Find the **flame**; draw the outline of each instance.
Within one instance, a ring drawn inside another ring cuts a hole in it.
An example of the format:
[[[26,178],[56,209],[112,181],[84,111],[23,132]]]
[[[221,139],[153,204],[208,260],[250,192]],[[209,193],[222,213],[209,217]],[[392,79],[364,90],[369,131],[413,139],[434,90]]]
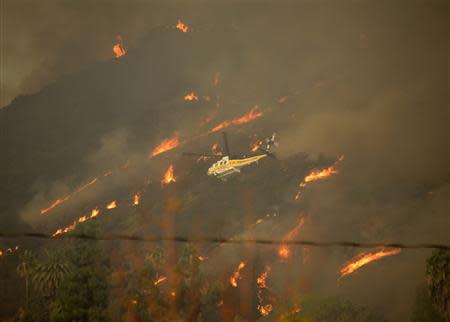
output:
[[[123,48],[123,44],[121,36],[117,36],[117,42],[113,47],[113,51],[115,55],[116,58],[119,58],[125,55],[126,54],[126,50]]]
[[[174,175],[174,168],[172,164],[170,164],[164,175],[163,179],[161,181],[162,184],[165,185],[169,184],[173,182],[176,182],[176,178]]]
[[[52,236],[54,237],[61,234],[67,233],[74,230],[76,226],[80,223],[82,223],[96,217],[100,214],[100,210],[97,208],[95,208],[91,210],[91,214],[89,215],[84,215],[79,218],[76,220],[71,224],[63,228],[59,228],[54,232]]]
[[[173,297],[177,296],[176,295],[176,292],[173,291],[169,294]]]
[[[189,93],[184,96],[184,100],[188,101],[197,100],[198,100],[198,99],[197,95],[193,92],[191,92]]]
[[[398,255],[401,251],[401,249],[397,248],[390,250],[385,250],[383,249],[377,252],[371,253],[370,252],[366,253],[361,253],[357,255],[355,259],[346,264],[340,271],[341,277],[345,276],[354,272],[360,268],[364,266],[373,261],[375,261],[387,256]]]
[[[228,127],[232,125],[239,125],[247,123],[252,121],[262,116],[263,112],[259,110],[259,108],[256,104],[249,112],[238,118],[231,120],[226,120],[223,122],[217,125],[208,132],[211,133],[219,131]]]
[[[189,31],[189,27],[186,25],[180,20],[178,20],[178,22],[176,26],[176,28],[180,30],[184,33],[187,33]]]
[[[155,287],[156,286],[160,284],[166,280],[168,278],[165,276],[160,276],[154,283]]]
[[[269,315],[272,310],[273,307],[272,304],[269,304],[265,305],[259,305],[258,308],[259,311],[262,316],[266,316]]]
[[[338,173],[337,169],[336,168],[337,163],[343,160],[345,156],[341,156],[333,165],[327,168],[320,170],[315,170],[305,177],[303,181],[303,186],[307,183],[322,179],[324,179],[334,174]],[[299,185],[302,186],[302,184]]]
[[[296,237],[301,229],[304,225],[305,220],[305,216],[301,215],[303,216],[300,216],[299,220],[296,226],[292,229],[283,237],[282,241],[289,241]],[[281,244],[279,247],[278,252],[278,256],[283,260],[287,260],[290,256],[290,250],[287,244]]]
[[[258,301],[259,303],[257,307],[258,310],[262,316],[267,316],[272,310],[273,306],[269,303],[265,305],[263,305],[263,290],[268,288],[266,280],[270,271],[270,267],[266,267],[266,270],[258,276],[256,282],[258,287],[257,294]]]
[[[108,210],[113,209],[117,207],[117,204],[116,200],[114,200],[110,202],[106,207]]]
[[[53,202],[50,206],[44,209],[41,209],[40,214],[43,215],[60,205],[71,198],[74,195],[80,192],[86,188],[94,184],[98,181],[98,178],[94,178],[94,179],[87,183],[83,185],[76,190],[72,193],[68,195],[63,198],[58,199]]]
[[[319,180],[325,179],[329,177],[334,174],[335,174],[339,173],[336,167],[338,163],[345,159],[343,155],[342,154],[335,162],[332,166],[319,170],[314,170],[309,173],[299,184],[299,186],[301,189],[305,187],[308,183],[313,182]],[[300,189],[295,196],[295,200],[299,200],[301,193]]]
[[[166,152],[175,148],[180,144],[178,131],[177,133],[176,131],[173,136],[170,138],[165,139],[149,154],[149,158],[151,158],[162,153]]]
[[[237,269],[230,278],[229,280],[230,284],[234,287],[237,287],[238,283],[237,283],[240,278],[240,272],[245,266],[245,262],[241,261]]]
[[[133,206],[138,206],[140,202],[140,197],[141,197],[140,193],[138,193],[134,195],[133,200]]]
[[[198,259],[199,261],[203,261],[207,259],[207,257],[201,256],[199,254]]]

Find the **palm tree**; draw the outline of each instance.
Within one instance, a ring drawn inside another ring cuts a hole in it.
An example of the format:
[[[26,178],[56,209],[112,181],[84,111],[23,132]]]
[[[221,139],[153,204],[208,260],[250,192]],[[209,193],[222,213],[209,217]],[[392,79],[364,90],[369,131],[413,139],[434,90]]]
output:
[[[38,264],[35,268],[32,281],[35,288],[46,296],[52,297],[55,296],[57,290],[60,286],[67,274],[70,270],[70,266],[63,258],[59,253],[47,253],[47,257],[46,261]]]
[[[26,307],[28,310],[29,296],[29,279],[33,273],[34,270],[36,266],[36,260],[34,255],[31,251],[27,250],[25,250],[21,255],[19,258],[20,262],[16,270],[18,274],[20,277],[25,279],[25,289]]]

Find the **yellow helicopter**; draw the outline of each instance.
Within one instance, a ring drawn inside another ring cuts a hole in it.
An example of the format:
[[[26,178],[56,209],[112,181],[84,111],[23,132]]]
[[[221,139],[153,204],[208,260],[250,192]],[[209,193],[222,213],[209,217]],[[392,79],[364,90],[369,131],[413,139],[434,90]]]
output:
[[[251,164],[256,163],[263,158],[268,157],[276,158],[274,154],[269,151],[273,145],[278,145],[275,141],[275,133],[269,138],[265,140],[265,146],[263,149],[260,145],[257,149],[263,153],[245,158],[245,156],[241,158],[231,155],[228,143],[227,135],[223,131],[223,136],[225,155],[221,154],[204,154],[185,152],[182,154],[186,156],[191,156],[211,158],[221,158],[212,164],[207,171],[207,175],[215,177],[224,181],[231,176],[239,174],[242,168]]]

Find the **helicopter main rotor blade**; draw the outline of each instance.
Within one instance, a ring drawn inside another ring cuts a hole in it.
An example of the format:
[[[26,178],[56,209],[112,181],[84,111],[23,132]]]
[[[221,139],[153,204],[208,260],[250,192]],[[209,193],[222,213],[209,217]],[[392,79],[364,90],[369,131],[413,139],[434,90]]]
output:
[[[222,132],[223,136],[224,146],[225,152],[227,156],[231,156],[230,150],[229,148],[227,136],[226,132]]]
[[[183,152],[182,155],[187,156],[204,157],[212,157],[219,158],[223,156],[221,155],[209,154],[195,153],[187,152]]]

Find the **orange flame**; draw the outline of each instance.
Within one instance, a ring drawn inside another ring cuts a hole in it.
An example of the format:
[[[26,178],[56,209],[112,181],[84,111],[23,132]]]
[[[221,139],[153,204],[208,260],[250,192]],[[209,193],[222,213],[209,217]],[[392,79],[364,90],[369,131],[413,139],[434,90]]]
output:
[[[312,171],[309,175],[304,178],[303,182],[304,184],[310,182],[326,178],[334,174],[338,173],[337,169],[336,168],[337,163],[343,160],[345,156],[341,156],[333,165],[327,168],[320,170],[316,170]]]
[[[283,237],[282,241],[289,241],[296,237],[298,234],[300,230],[304,225],[305,219],[306,218],[302,215],[299,219],[299,221],[296,226],[292,229]],[[290,256],[290,249],[287,244],[281,244],[279,247],[278,252],[278,256],[283,260],[287,260]]]
[[[172,164],[170,164],[164,175],[163,179],[161,181],[162,184],[165,185],[169,184],[173,182],[176,182],[176,178],[174,175],[174,168]]]
[[[176,26],[176,28],[180,30],[184,33],[187,33],[189,31],[189,27],[186,25],[180,20],[178,20],[178,22]]]
[[[266,316],[269,315],[272,310],[273,307],[272,304],[268,304],[264,305],[259,305],[258,308],[259,311],[262,316]]]
[[[154,283],[155,287],[156,286],[160,284],[166,280],[168,278],[165,276],[160,276]]]
[[[245,262],[241,261],[237,269],[230,278],[229,280],[230,284],[234,287],[237,287],[238,283],[238,281],[240,278],[240,272],[245,266]]]
[[[117,36],[117,42],[113,47],[113,51],[115,55],[116,58],[119,58],[125,55],[126,54],[126,50],[123,48],[123,44],[121,36]]]
[[[68,195],[63,198],[58,199],[55,201],[48,207],[44,209],[41,209],[40,214],[43,215],[53,209],[60,205],[71,198],[74,195],[80,192],[86,188],[96,183],[98,179],[99,178],[94,178],[94,179],[78,188],[77,190]]]
[[[263,141],[261,140],[259,140],[255,142],[250,145],[250,148],[251,152],[256,152],[260,147],[263,143]]]
[[[84,215],[80,217],[80,218],[76,220],[71,224],[63,228],[58,228],[52,236],[54,237],[61,234],[66,233],[67,233],[74,230],[79,223],[82,223],[91,219],[99,215],[100,211],[98,208],[93,208],[90,215]]]
[[[188,101],[197,100],[198,100],[198,99],[197,95],[193,92],[191,92],[189,93],[184,96],[184,100]]]
[[[373,253],[361,253],[357,255],[355,259],[346,264],[340,271],[341,277],[345,276],[354,272],[360,268],[364,266],[373,261],[375,261],[387,256],[398,255],[401,251],[401,249],[397,248],[390,250],[385,250],[383,249],[377,252]]]
[[[175,148],[180,144],[178,131],[177,133],[176,131],[173,136],[170,138],[165,139],[149,154],[149,158],[151,158],[162,153],[166,152]]]
[[[268,274],[270,270],[270,267],[267,267],[265,271],[258,276],[256,282],[258,287],[257,294],[258,301],[259,303],[257,307],[258,310],[262,316],[267,316],[272,310],[273,306],[269,303],[265,305],[263,305],[263,290],[268,288],[266,281]]]
[[[116,200],[114,200],[110,202],[106,207],[108,210],[113,209],[117,207],[117,204]]]
[[[252,121],[262,116],[263,112],[259,110],[258,106],[256,104],[249,112],[242,116],[238,118],[231,120],[226,120],[223,122],[217,125],[208,132],[211,133],[219,131],[228,127],[232,125],[239,125],[247,123]]]
[[[133,200],[133,206],[138,206],[140,202],[140,197],[141,197],[140,193],[138,193],[134,195]]]

